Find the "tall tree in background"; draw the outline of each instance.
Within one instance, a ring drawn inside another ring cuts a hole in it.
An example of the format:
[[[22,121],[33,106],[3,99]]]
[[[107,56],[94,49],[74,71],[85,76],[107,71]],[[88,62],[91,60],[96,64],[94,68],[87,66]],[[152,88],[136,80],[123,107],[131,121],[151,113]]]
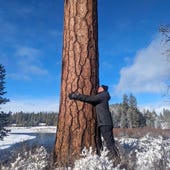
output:
[[[131,123],[132,127],[134,127],[135,128],[140,126],[139,123],[139,112],[137,108],[137,102],[135,97],[131,94],[130,93],[129,100],[129,109],[131,113]]]
[[[62,72],[61,85],[60,104],[58,121],[57,128],[55,147],[55,159],[57,166],[65,166],[72,165],[74,161],[79,157],[81,152],[84,147],[96,149],[96,120],[95,109],[92,105],[85,103],[77,101],[72,101],[68,99],[68,94],[72,92],[77,92],[82,93],[87,95],[91,95],[95,94],[98,86],[98,35],[97,12],[97,0],[65,0],[64,5],[64,36],[62,60]]]
[[[125,93],[123,96],[122,111],[120,123],[120,127],[123,128],[127,128],[128,127],[127,112],[129,107],[128,102],[129,100],[127,95]]]
[[[147,127],[151,127],[154,128],[155,127],[155,123],[156,115],[155,111],[152,111],[152,112],[148,110],[144,113],[144,116],[146,120],[146,125]]]
[[[10,100],[4,97],[4,96],[6,93],[7,92],[3,90],[5,90],[5,80],[6,72],[4,67],[1,63],[0,66],[0,106],[3,104],[7,103]],[[2,110],[1,112],[0,110],[0,139],[1,141],[5,135],[6,137],[6,135],[8,131],[5,127],[4,129],[5,125],[6,127],[9,121],[9,115],[4,113]],[[1,106],[0,108],[0,109],[1,110]]]
[[[137,105],[137,101],[135,97],[131,94],[128,96],[125,94],[124,93],[122,104],[120,104],[120,107],[116,107],[120,109],[114,109],[116,112],[117,113],[113,115],[114,118],[118,118],[117,117],[117,115],[121,115],[120,118],[120,127],[123,128],[131,128],[144,127],[146,125],[146,121],[144,116],[143,115],[139,110]],[[119,110],[120,112],[120,113],[118,112]],[[117,127],[117,124],[116,125]]]
[[[129,107],[133,109],[137,109],[137,101],[134,95],[133,97],[133,94],[130,94],[129,99]]]

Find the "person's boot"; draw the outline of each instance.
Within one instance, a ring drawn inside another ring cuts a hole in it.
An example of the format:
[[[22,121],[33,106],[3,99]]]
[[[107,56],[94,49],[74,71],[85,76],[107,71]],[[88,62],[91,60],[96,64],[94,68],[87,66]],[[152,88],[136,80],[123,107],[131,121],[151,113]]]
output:
[[[116,145],[114,145],[112,151],[113,157],[112,158],[114,166],[118,166],[116,165],[120,164],[121,160],[118,148],[117,149]]]

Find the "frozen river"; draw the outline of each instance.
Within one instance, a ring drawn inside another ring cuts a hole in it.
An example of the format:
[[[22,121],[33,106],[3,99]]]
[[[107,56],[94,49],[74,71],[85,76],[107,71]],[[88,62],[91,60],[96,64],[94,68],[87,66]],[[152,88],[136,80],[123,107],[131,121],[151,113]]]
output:
[[[5,161],[8,158],[13,154],[19,151],[23,151],[21,150],[25,147],[42,146],[44,146],[49,153],[52,152],[55,140],[55,137],[56,127],[49,127],[45,126],[47,127],[32,127],[28,128],[24,127],[18,127],[8,128],[12,130],[11,131],[8,135],[9,136],[5,137],[3,141],[0,141],[0,159],[1,161]]]

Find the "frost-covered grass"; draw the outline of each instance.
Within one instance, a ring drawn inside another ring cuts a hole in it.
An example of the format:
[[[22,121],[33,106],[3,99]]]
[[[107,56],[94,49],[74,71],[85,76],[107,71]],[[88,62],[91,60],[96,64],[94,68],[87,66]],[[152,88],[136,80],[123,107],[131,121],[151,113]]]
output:
[[[85,149],[82,151],[81,158],[75,162],[74,170],[113,170],[127,169],[134,170],[170,170],[170,138],[166,139],[160,136],[156,137],[152,136],[148,134],[143,137],[138,139],[125,137],[121,137],[118,141],[122,160],[120,165],[114,168],[112,161],[109,160],[107,156],[107,151],[106,147],[101,153],[101,156],[94,154],[91,149],[89,150]],[[41,146],[42,147],[37,147],[29,149],[22,149],[22,152],[18,153],[11,162],[7,164],[3,164],[3,165],[0,169],[5,170],[40,170],[47,169],[52,170],[53,168],[50,156],[46,151],[45,148]]]

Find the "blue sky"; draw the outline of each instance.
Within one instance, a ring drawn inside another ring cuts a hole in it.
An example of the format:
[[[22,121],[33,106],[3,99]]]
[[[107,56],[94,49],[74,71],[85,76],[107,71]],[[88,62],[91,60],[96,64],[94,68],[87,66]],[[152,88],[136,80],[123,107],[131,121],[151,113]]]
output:
[[[160,24],[169,24],[170,20],[170,0],[139,0],[141,1],[131,0],[127,1],[123,0],[114,0],[108,1],[98,0],[99,48],[99,61],[100,83],[109,85],[109,90],[112,98],[109,104],[122,102],[122,95],[132,93],[136,97],[140,108],[147,108],[156,109],[164,107],[169,107],[163,96],[166,92],[166,84],[168,81],[168,72],[170,68],[165,56],[162,55],[163,48],[161,45],[161,38],[158,29]],[[3,110],[16,112],[17,111],[58,111],[59,104],[62,49],[63,19],[63,14],[64,0],[31,0],[27,1],[21,0],[0,0],[0,35],[1,39],[0,44],[0,62],[5,66],[7,74],[6,81],[6,96],[12,101],[2,107]]]

